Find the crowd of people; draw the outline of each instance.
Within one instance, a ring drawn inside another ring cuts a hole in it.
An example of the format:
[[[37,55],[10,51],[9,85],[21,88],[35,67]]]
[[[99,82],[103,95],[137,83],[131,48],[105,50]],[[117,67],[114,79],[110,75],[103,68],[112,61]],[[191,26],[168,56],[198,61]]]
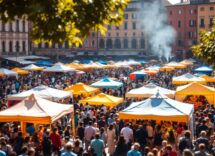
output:
[[[191,72],[193,68],[189,68],[172,72],[160,72],[154,76],[149,76],[139,80],[131,80],[128,78],[130,73],[143,67],[140,66],[132,66],[131,68],[101,69],[91,70],[82,75],[78,75],[74,73],[64,74],[54,74],[52,73],[46,74],[42,72],[31,72],[29,75],[16,77],[0,77],[0,106],[1,110],[8,108],[6,99],[7,95],[21,92],[30,89],[39,85],[45,85],[62,90],[69,86],[78,82],[89,84],[104,77],[113,77],[124,83],[123,87],[116,89],[102,89],[102,92],[112,95],[125,98],[124,103],[114,108],[109,108],[105,106],[92,106],[88,104],[84,105],[78,103],[79,100],[85,98],[81,95],[70,99],[67,103],[74,104],[74,126],[67,115],[51,125],[35,125],[29,122],[26,129],[27,134],[21,133],[19,123],[0,123],[0,156],[30,155],[28,156],[40,155],[49,156],[53,155],[72,156],[103,156],[107,155],[112,156],[175,156],[179,155],[188,156],[200,156],[215,155],[215,135],[214,131],[215,109],[213,105],[208,104],[206,100],[201,100],[201,104],[196,109],[194,115],[194,133],[190,131],[186,123],[181,123],[165,121],[158,122],[149,120],[120,120],[117,113],[131,104],[135,99],[126,99],[125,93],[134,88],[140,87],[150,82],[163,87],[171,89],[175,89],[171,82],[173,77],[187,72]],[[186,99],[191,99],[191,96]]]

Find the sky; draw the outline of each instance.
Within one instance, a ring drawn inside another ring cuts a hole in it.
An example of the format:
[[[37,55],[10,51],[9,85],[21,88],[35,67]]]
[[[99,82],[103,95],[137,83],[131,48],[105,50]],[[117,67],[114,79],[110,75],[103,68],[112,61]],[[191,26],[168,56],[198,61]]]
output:
[[[181,1],[179,0],[169,0],[169,2],[173,4],[178,3]]]

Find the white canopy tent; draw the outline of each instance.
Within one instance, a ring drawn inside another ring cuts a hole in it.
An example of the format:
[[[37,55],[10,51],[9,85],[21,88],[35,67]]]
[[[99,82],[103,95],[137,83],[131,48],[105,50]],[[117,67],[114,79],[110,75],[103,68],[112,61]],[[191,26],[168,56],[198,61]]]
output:
[[[146,85],[139,88],[134,89],[130,90],[127,94],[126,92],[126,97],[131,98],[131,97],[142,98],[146,98],[150,97],[159,91],[161,94],[165,95],[170,98],[174,98],[175,92],[175,91],[164,88],[163,88],[152,83],[150,83]]]
[[[32,71],[43,70],[44,68],[37,66],[33,64],[31,64],[27,66],[21,69],[29,70]]]
[[[75,69],[64,65],[61,63],[57,63],[51,67],[49,67],[42,71],[47,72],[63,72],[64,73],[68,72],[77,71]]]
[[[17,94],[9,95],[7,97],[8,100],[22,100],[31,95],[32,94],[34,94],[40,97],[45,99],[58,100],[64,99],[70,97],[71,97],[71,92],[67,91],[64,91],[56,89],[41,85],[42,86],[38,86],[29,90],[25,91],[22,92]]]
[[[0,68],[0,73],[2,73],[8,76],[18,76],[18,73],[15,72],[7,69],[5,68]]]

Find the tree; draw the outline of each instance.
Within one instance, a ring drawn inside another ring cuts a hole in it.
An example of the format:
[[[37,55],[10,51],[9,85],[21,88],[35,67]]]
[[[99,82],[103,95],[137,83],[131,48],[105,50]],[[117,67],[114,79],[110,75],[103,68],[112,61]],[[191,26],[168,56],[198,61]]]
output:
[[[205,30],[201,32],[200,39],[200,43],[192,47],[192,51],[194,55],[195,56],[200,59],[204,62],[213,66],[214,69],[215,67],[215,25],[213,25],[212,29],[209,31],[208,32],[206,31]]]
[[[78,46],[82,43],[82,39],[86,37],[89,34],[90,30],[94,30],[99,31],[103,36],[106,32],[106,28],[105,25],[112,24],[118,25],[122,22],[123,18],[123,12],[128,3],[129,0],[0,0],[0,16],[1,20],[5,22],[13,20],[17,17],[21,18],[25,18],[33,23],[31,34],[33,40],[38,43],[42,41],[52,43],[62,43],[68,41],[70,45],[74,43]]]

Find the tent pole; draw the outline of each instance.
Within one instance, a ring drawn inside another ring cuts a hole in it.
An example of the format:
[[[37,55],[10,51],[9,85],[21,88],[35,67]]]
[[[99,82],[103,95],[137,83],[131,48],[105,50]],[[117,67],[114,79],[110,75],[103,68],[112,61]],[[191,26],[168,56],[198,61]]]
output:
[[[21,130],[21,131],[23,134],[24,137],[26,133],[26,122],[20,122]]]

